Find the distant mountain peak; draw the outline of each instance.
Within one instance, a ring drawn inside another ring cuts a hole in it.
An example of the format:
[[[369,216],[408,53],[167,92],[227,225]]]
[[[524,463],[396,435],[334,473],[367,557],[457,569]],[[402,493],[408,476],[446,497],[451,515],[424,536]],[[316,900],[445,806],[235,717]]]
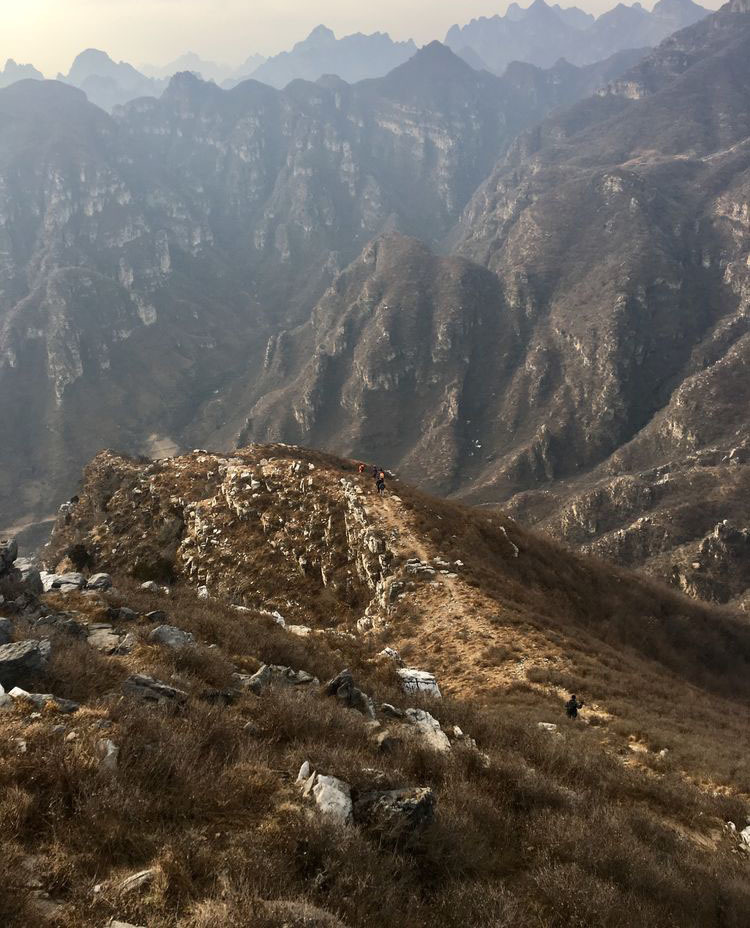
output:
[[[327,43],[336,41],[335,33],[328,27],[323,24],[320,24],[312,30],[306,41],[319,43],[323,42]]]

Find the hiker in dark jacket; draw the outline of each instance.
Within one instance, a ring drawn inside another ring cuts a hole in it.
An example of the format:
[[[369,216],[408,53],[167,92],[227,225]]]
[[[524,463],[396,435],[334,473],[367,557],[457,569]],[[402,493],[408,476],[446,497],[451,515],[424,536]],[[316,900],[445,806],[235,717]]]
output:
[[[383,474],[379,474],[376,481],[376,488],[380,496],[384,495],[385,489],[385,481],[382,475]]]
[[[578,717],[578,711],[582,708],[584,704],[582,701],[578,701],[576,695],[572,693],[570,700],[565,705],[566,713],[569,718],[574,719]]]

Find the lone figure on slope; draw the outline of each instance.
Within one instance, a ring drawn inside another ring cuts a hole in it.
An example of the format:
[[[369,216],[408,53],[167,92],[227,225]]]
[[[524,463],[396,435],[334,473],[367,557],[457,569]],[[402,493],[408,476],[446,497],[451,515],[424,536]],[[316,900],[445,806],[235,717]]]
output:
[[[376,488],[379,495],[383,497],[385,490],[385,480],[382,471],[378,476],[376,480]]]
[[[570,700],[565,704],[565,708],[567,716],[572,719],[576,719],[578,715],[578,711],[582,708],[584,704],[582,701],[578,701],[576,695],[572,693]]]

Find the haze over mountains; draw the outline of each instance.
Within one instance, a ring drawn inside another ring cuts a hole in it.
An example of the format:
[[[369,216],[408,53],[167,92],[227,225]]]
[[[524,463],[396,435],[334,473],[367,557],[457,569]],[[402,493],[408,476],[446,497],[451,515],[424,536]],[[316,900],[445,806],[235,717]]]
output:
[[[621,49],[654,47],[671,34],[700,20],[709,11],[690,0],[659,0],[650,12],[637,2],[631,5],[620,3],[597,18],[576,8],[563,8],[558,5],[550,6],[542,0],[535,0],[528,8],[522,9],[516,2],[510,5],[504,16],[485,17],[473,20],[463,27],[456,25],[446,34],[445,43],[474,66],[483,66],[500,74],[511,61],[521,60],[547,68],[562,58],[579,65],[592,63],[610,56]]]
[[[434,42],[384,77],[348,84],[337,77],[291,82],[283,91],[251,80],[227,92],[186,72],[172,79],[161,97],[145,96],[108,115],[61,83],[22,81],[0,92],[0,388],[5,399],[0,412],[0,508],[4,524],[35,522],[72,491],[80,465],[102,446],[153,455],[196,446],[227,447],[253,440],[295,441],[379,461],[438,492],[499,506],[573,543],[628,564],[648,567],[693,594],[743,603],[750,585],[746,508],[750,440],[745,419],[745,338],[748,284],[747,163],[750,14],[739,1],[670,38],[646,58],[637,49],[582,68],[563,61],[548,70],[516,62],[501,76],[474,69],[445,46]],[[591,28],[567,12],[570,28]]]
[[[550,6],[543,0],[536,0],[525,10],[513,2],[503,16],[477,19],[464,26],[452,26],[444,42],[475,69],[487,69],[500,76],[511,61],[520,61],[548,68],[563,58],[579,66],[610,58],[619,51],[653,47],[668,35],[702,18],[708,11],[691,0],[660,0],[650,12],[637,3],[629,7],[621,4],[597,18],[575,7]],[[355,34],[338,37],[322,24],[292,48],[268,59],[253,53],[237,68],[204,59],[192,51],[163,66],[145,65],[138,69],[126,62],[115,62],[103,51],[88,49],[76,58],[68,74],[57,78],[85,91],[90,101],[108,110],[141,96],[158,96],[174,74],[188,70],[227,89],[251,78],[283,90],[293,79],[316,80],[330,73],[349,83],[382,76],[412,57],[418,48],[413,41],[393,41],[387,33]],[[22,74],[11,61],[6,75],[0,74],[0,87],[24,77],[42,78],[35,68]]]

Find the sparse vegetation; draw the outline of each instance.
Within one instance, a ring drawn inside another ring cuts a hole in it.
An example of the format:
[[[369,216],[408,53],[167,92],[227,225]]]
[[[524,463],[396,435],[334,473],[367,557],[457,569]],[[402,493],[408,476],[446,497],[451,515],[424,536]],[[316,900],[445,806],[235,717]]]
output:
[[[73,593],[46,595],[47,608],[95,623],[127,606],[140,617],[125,624],[137,641],[127,656],[104,656],[67,632],[53,634],[53,656],[43,677],[21,681],[29,689],[83,702],[78,714],[64,717],[49,704],[37,719],[23,703],[0,716],[0,828],[4,885],[0,920],[9,926],[39,924],[44,914],[25,867],[50,895],[58,928],[100,928],[112,915],[149,928],[210,928],[223,924],[347,926],[353,928],[410,924],[611,928],[743,928],[750,905],[749,860],[725,822],[744,827],[750,815],[747,663],[750,633],[741,619],[592,560],[584,560],[496,515],[472,513],[399,486],[400,508],[380,503],[400,542],[393,562],[400,571],[414,550],[464,565],[452,588],[419,583],[393,607],[388,626],[364,635],[350,633],[367,587],[353,600],[296,567],[305,531],[320,545],[313,520],[289,519],[282,539],[288,555],[268,545],[252,559],[241,559],[258,542],[251,516],[236,527],[216,516],[232,545],[247,587],[281,604],[285,570],[293,569],[286,608],[314,628],[305,638],[291,633],[254,605],[240,612],[220,597],[201,598],[182,580],[165,597],[141,589],[139,580],[122,572],[105,598]],[[305,759],[314,769],[350,783],[354,800],[371,790],[426,786],[436,797],[436,819],[413,832],[334,824],[321,816],[293,782]],[[454,737],[449,755],[436,754],[411,728],[378,714],[393,738],[381,752],[365,717],[314,686],[267,688],[259,696],[238,686],[234,673],[253,674],[264,662],[308,671],[324,682],[346,667],[375,704],[426,708],[451,735],[456,725],[477,744]],[[132,563],[141,543],[141,523],[127,527],[124,506],[138,481],[112,487],[105,515],[96,507],[96,479],[54,541],[63,555],[78,538],[98,557],[97,567]],[[376,654],[394,642],[411,665],[438,668],[445,699],[437,702],[402,692],[394,663]],[[350,463],[310,454],[321,491],[316,501],[334,526],[347,517],[336,489],[342,471],[356,481]],[[121,683],[132,672],[149,674],[189,694],[182,705],[147,705],[122,694]],[[147,613],[156,608],[197,641],[195,647],[177,651],[149,642]],[[154,509],[137,508],[156,535],[167,518],[159,499],[175,496],[166,468],[154,475]],[[181,494],[221,493],[196,470],[182,477]],[[351,567],[351,536],[332,528],[341,576]],[[92,545],[100,519],[117,526],[117,552]],[[147,887],[130,894],[118,888],[124,877],[149,867],[155,871]],[[586,705],[579,721],[565,719],[561,702],[573,688]],[[99,742],[106,737],[120,748],[116,771],[103,769]],[[15,619],[16,637],[50,635],[50,626],[37,626]],[[429,631],[432,609],[447,608],[444,630]],[[487,612],[481,627],[468,622],[472,609]],[[270,495],[257,504],[264,513],[273,503]],[[230,569],[226,589],[237,587]]]

